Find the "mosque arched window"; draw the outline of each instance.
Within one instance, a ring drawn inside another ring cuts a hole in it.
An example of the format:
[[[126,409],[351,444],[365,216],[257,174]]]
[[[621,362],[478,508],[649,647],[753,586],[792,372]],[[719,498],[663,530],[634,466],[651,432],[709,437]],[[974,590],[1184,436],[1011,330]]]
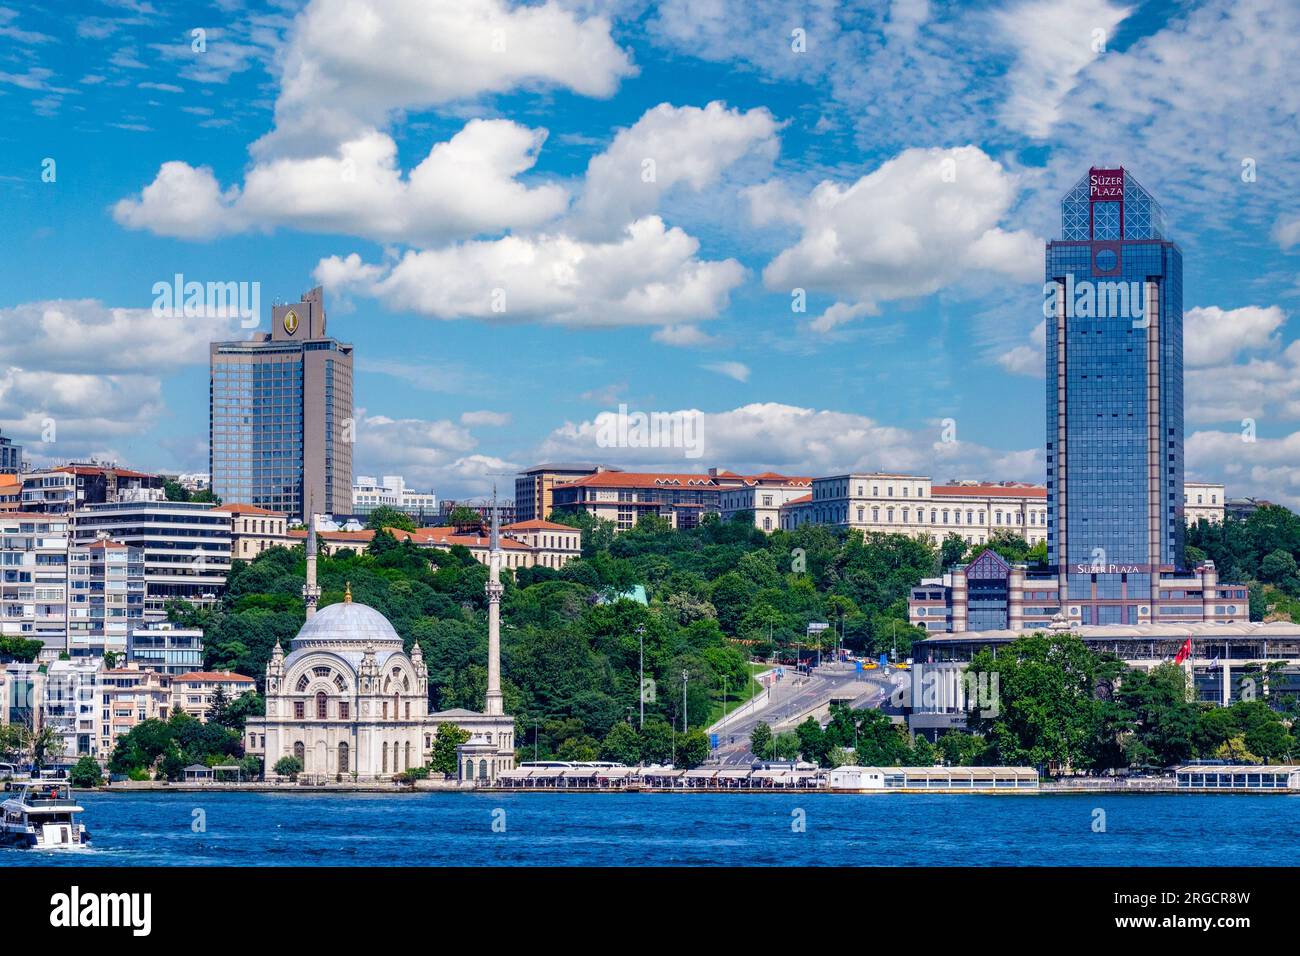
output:
[[[473,761],[467,759],[464,772],[464,779],[469,780],[473,780]]]
[[[479,762],[479,779],[487,779],[487,763],[485,759],[481,759]]]
[[[338,773],[349,773],[349,748],[347,742],[340,742],[338,746]]]
[[[327,695],[323,692],[316,693],[316,715],[317,719],[326,719],[328,715]]]
[[[404,744],[403,769],[410,769],[410,744],[409,741]]]
[[[389,749],[388,744],[386,741],[382,746],[382,773],[388,773],[388,755]]]
[[[305,744],[301,741],[296,741],[293,746],[293,757],[301,764],[305,761]]]

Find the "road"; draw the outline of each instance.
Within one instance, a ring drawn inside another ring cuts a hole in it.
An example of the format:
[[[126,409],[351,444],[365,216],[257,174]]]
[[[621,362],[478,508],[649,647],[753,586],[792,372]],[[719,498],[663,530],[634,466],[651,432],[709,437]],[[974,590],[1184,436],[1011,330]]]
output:
[[[785,678],[777,682],[772,700],[763,708],[735,720],[719,733],[720,742],[712,757],[722,765],[745,766],[755,759],[750,750],[750,735],[756,723],[765,722],[775,730],[788,730],[807,713],[825,705],[834,698],[852,698],[854,707],[875,706],[888,697],[892,683],[889,676],[879,671],[856,672],[852,664],[824,664],[805,676],[787,668]]]

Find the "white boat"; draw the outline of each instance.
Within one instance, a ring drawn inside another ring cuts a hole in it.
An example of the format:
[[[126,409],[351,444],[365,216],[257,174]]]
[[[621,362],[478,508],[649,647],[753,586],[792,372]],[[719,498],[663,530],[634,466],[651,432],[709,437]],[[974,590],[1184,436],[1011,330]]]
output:
[[[85,811],[72,797],[71,788],[66,782],[52,781],[13,782],[0,808],[0,845],[21,848],[46,849],[61,849],[78,847],[89,842],[89,834],[85,826],[77,821],[77,815]]]

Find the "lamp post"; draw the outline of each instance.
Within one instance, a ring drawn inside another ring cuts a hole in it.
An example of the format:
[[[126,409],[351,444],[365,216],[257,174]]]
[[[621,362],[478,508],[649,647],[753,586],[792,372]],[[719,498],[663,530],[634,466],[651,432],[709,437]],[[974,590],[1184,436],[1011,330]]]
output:
[[[689,676],[689,671],[684,668],[682,672],[683,684],[683,734],[685,735],[688,730],[687,705],[687,687]]]

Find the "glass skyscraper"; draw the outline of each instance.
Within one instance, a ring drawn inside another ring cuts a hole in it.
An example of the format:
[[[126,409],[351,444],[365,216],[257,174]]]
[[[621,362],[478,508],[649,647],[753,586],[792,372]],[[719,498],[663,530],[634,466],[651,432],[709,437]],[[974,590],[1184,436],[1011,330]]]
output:
[[[322,289],[316,288],[305,294],[300,302],[273,306],[271,334],[261,333],[249,341],[214,343],[210,346],[211,370],[210,411],[210,466],[212,491],[226,503],[252,504],[306,520],[312,512],[343,515],[351,513],[353,414],[353,347],[327,337]]]
[[[1049,564],[1058,572],[1062,609],[1074,624],[1134,624],[1149,620],[1158,597],[1159,572],[1184,568],[1184,462],[1181,252],[1165,235],[1163,211],[1149,193],[1124,169],[1092,168],[1062,200],[1062,239],[1047,243],[1045,288],[1047,409],[1046,463]]]

